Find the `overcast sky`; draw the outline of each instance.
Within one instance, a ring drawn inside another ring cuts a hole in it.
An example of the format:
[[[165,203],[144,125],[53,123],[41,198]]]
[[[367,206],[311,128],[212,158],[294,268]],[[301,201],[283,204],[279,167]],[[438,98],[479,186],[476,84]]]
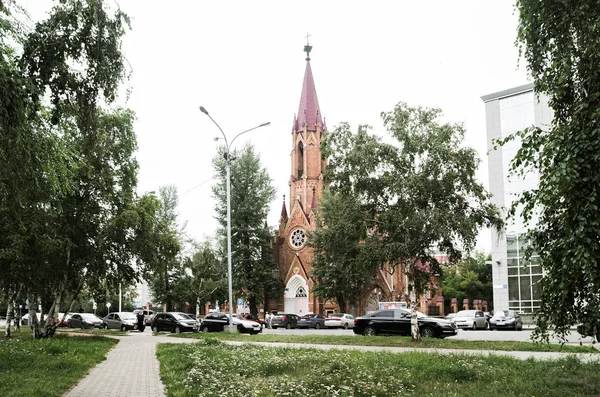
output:
[[[305,64],[306,35],[310,32],[311,63],[321,110],[330,131],[343,120],[355,127],[361,124],[370,124],[377,133],[383,132],[379,113],[392,110],[397,102],[442,108],[445,121],[464,122],[467,129],[466,144],[475,148],[483,159],[477,177],[488,187],[485,109],[480,96],[527,83],[528,79],[524,64],[519,65],[515,43],[517,19],[512,0],[434,1],[285,1],[175,1],[105,0],[113,9],[119,6],[132,18],[132,29],[125,38],[123,50],[132,68],[130,98],[120,97],[120,104],[132,109],[137,113],[136,130],[139,148],[137,156],[140,165],[138,192],[157,191],[160,186],[175,184],[180,194],[179,209],[181,223],[187,221],[187,232],[197,240],[214,235],[216,228],[211,190],[213,172],[211,162],[219,144],[212,140],[221,133],[198,108],[203,105],[231,139],[240,132],[270,120],[271,125],[241,136],[233,146],[239,148],[248,140],[254,144],[278,191],[268,221],[274,227],[278,222],[283,194],[289,195],[291,132],[293,118],[298,109]],[[19,0],[35,19],[43,18],[52,5],[51,0]],[[489,232],[482,232],[477,247],[489,252],[491,244]]]

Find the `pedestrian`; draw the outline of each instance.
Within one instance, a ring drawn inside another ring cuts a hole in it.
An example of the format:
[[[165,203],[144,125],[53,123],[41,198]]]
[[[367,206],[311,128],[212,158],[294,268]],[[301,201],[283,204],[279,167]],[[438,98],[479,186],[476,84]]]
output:
[[[144,312],[143,311],[139,311],[137,314],[137,320],[138,328],[139,332],[144,332],[145,326]]]
[[[268,312],[265,312],[265,318],[266,326],[267,328],[271,328],[269,315]]]

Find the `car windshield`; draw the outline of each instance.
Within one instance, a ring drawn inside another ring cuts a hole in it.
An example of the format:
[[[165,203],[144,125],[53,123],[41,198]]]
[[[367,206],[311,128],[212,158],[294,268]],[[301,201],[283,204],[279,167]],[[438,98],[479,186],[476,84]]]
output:
[[[87,319],[92,320],[98,319],[99,318],[95,315],[90,313],[83,313],[81,314],[80,314],[83,319]]]
[[[193,319],[190,316],[184,313],[172,313],[172,314],[176,319],[181,320],[186,320]]]
[[[462,311],[458,311],[460,312],[456,313],[456,317],[474,317],[475,315],[475,311],[469,310],[464,310]]]
[[[512,317],[511,312],[512,311],[506,310],[501,310],[494,313],[493,317],[496,318]]]

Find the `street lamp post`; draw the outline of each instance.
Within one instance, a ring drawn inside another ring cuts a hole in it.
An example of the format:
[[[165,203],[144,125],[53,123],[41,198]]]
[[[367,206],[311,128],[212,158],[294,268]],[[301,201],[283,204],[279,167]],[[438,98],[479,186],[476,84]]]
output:
[[[232,265],[231,242],[231,214],[230,191],[230,164],[231,160],[230,151],[231,146],[237,137],[245,133],[261,127],[268,126],[270,122],[263,123],[257,126],[241,132],[236,135],[232,140],[230,144],[224,132],[217,122],[213,119],[204,107],[200,106],[199,108],[201,112],[207,115],[210,119],[218,128],[222,134],[225,142],[225,153],[224,155],[226,163],[226,190],[227,212],[227,244],[228,266],[228,274],[229,324],[231,327],[232,323],[233,313],[232,309],[233,305],[232,288]]]

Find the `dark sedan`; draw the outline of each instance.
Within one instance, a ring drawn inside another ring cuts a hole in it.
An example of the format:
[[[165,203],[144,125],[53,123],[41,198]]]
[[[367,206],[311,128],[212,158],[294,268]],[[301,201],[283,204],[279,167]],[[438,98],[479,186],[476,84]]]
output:
[[[394,334],[403,335],[411,335],[411,311],[404,309],[387,309],[376,311],[355,319],[353,330],[355,334],[366,335],[374,335],[385,334],[390,335]],[[457,331],[456,325],[450,321],[429,317],[422,313],[417,312],[417,319],[420,332],[422,337],[431,337],[442,338],[455,335]]]
[[[177,312],[168,312],[164,313],[157,313],[152,320],[152,332],[168,331],[177,333],[186,332],[184,331],[191,332],[196,331],[196,320],[185,313]]]
[[[76,313],[71,315],[71,316],[67,322],[67,326],[70,328],[80,328],[84,329],[89,328],[101,328],[103,323],[101,318],[91,313]]]
[[[301,317],[300,318],[297,324],[298,328],[313,328],[318,329],[325,328],[325,317],[320,314],[308,314]]]
[[[498,329],[511,329],[517,331],[523,330],[523,325],[522,320],[519,314],[512,310],[497,310],[494,314],[489,321],[489,326],[491,330]]]
[[[277,329],[278,327],[282,327],[287,329],[296,328],[298,324],[299,316],[295,314],[286,313],[284,314],[278,314],[274,315],[272,321],[271,325],[273,329]]]

